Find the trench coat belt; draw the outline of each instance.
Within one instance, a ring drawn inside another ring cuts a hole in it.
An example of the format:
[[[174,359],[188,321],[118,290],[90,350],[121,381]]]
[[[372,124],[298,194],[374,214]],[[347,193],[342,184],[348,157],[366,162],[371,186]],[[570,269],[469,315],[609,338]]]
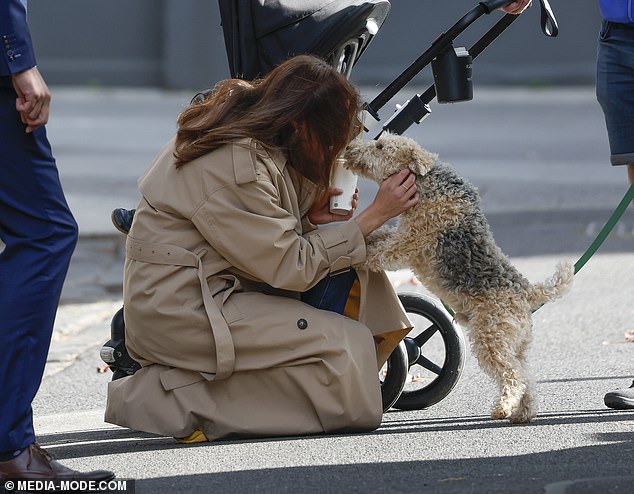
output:
[[[233,373],[235,366],[235,349],[228,325],[218,305],[213,296],[222,291],[222,303],[224,303],[233,290],[238,287],[239,281],[235,276],[227,275],[219,276],[213,283],[213,294],[204,273],[202,258],[207,251],[203,250],[197,254],[175,245],[144,242],[128,237],[126,243],[126,256],[130,259],[148,263],[197,268],[205,310],[211,326],[216,349],[216,372],[211,375],[204,373],[204,377],[208,380],[221,380],[227,378]]]

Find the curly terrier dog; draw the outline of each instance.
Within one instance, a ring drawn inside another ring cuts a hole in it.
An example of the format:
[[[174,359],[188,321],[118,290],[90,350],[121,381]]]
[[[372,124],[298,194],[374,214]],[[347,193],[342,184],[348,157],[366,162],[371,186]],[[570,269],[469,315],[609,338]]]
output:
[[[368,237],[367,264],[373,270],[410,268],[427,288],[455,311],[455,320],[468,329],[471,345],[480,366],[498,385],[501,394],[492,411],[492,419],[509,419],[513,423],[528,423],[536,414],[534,383],[528,373],[526,353],[532,338],[532,311],[545,303],[563,295],[572,285],[574,271],[571,263],[559,263],[554,275],[545,282],[532,284],[514,267],[496,244],[482,210],[477,189],[458,175],[451,167],[439,162],[437,156],[423,149],[411,138],[385,133],[375,141],[354,140],[345,151],[346,166],[357,174],[380,183],[389,176],[407,167],[416,175],[419,203],[400,216],[396,227],[384,226]]]

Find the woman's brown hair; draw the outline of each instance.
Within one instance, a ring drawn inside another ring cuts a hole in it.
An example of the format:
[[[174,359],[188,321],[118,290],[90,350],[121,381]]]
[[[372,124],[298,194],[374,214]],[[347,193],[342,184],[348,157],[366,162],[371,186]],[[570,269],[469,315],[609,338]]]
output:
[[[250,137],[260,142],[266,147],[280,149],[286,156],[289,164],[303,176],[325,188],[329,184],[330,172],[336,157],[345,147],[358,130],[359,94],[346,78],[321,59],[308,55],[301,55],[292,58],[278,66],[262,79],[251,82],[235,79],[220,82],[202,102],[194,103],[179,115],[175,151],[175,165],[179,167],[216,149],[223,144],[242,138]]]

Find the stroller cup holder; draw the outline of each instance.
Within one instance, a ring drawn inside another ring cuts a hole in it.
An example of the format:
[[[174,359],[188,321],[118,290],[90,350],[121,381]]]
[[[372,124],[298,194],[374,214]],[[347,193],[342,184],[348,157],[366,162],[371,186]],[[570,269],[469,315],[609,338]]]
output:
[[[450,103],[473,100],[472,64],[472,58],[468,51],[463,47],[455,48],[452,45],[438,56],[431,62],[437,101],[440,103]]]

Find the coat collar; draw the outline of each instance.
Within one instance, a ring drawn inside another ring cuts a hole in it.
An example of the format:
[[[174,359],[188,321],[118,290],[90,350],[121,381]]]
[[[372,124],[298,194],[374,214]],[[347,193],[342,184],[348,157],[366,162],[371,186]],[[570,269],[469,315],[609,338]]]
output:
[[[287,157],[280,149],[271,147],[266,147],[260,142],[253,139],[249,139],[250,143],[255,149],[257,153],[266,158],[267,157],[271,159],[282,175],[286,167],[287,161]]]

